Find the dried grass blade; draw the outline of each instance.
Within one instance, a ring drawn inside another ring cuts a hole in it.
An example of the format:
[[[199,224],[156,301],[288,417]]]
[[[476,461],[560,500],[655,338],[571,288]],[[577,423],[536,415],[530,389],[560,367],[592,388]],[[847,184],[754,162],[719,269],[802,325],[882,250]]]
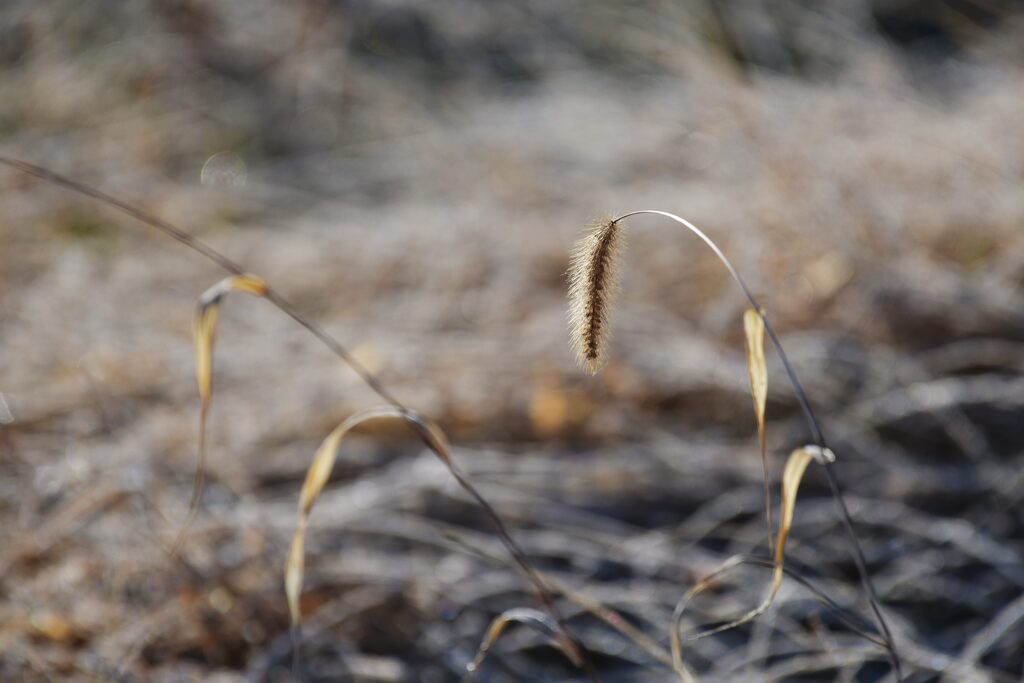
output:
[[[178,554],[185,535],[198,510],[205,478],[206,434],[207,417],[212,396],[213,356],[213,347],[220,307],[228,292],[237,291],[260,297],[265,296],[267,287],[263,279],[253,274],[241,274],[225,278],[209,289],[200,297],[194,319],[193,331],[196,365],[196,376],[200,397],[199,432],[198,436],[197,459],[192,495],[187,515],[172,547],[172,554]]]
[[[554,628],[556,642],[573,664],[582,667],[594,682],[597,678],[578,643],[562,622],[550,598],[550,590],[511,539],[496,513],[456,469],[451,459],[449,442],[443,431],[435,422],[409,410],[389,405],[362,411],[351,416],[331,432],[318,449],[307,472],[300,495],[298,510],[299,518],[285,567],[285,589],[292,624],[293,654],[297,663],[301,620],[300,596],[304,575],[304,550],[306,530],[313,506],[328,482],[344,437],[355,427],[375,419],[401,419],[445,465],[458,482],[481,504],[498,527],[501,536],[528,577],[540,593],[541,599],[552,615],[544,617],[545,623]]]
[[[533,585],[559,632],[559,641],[565,650],[572,653],[572,661],[579,662],[592,681],[598,680],[580,645],[564,623],[552,599],[552,591],[532,566],[528,559],[511,537],[501,518],[493,508],[458,470],[451,458],[449,442],[442,429],[433,421],[419,414],[404,408],[389,405],[363,411],[348,418],[327,437],[318,450],[308,471],[300,494],[299,519],[285,568],[285,585],[296,651],[301,615],[299,601],[304,572],[304,545],[306,528],[312,508],[330,477],[342,440],[351,429],[370,420],[383,418],[400,419],[413,431],[442,463],[463,489],[482,507],[495,526],[499,536],[528,580]]]
[[[478,670],[491,649],[510,624],[519,623],[526,625],[545,636],[555,644],[576,667],[582,666],[583,662],[571,641],[566,639],[559,626],[550,616],[538,610],[530,608],[514,608],[504,612],[492,621],[473,661],[467,666],[467,670],[472,673]]]
[[[293,629],[297,629],[301,620],[299,601],[304,574],[304,541],[309,518],[314,505],[330,478],[342,441],[351,430],[369,421],[379,419],[402,419],[443,459],[447,462],[449,447],[446,437],[435,423],[417,414],[390,405],[357,412],[345,420],[328,435],[318,449],[308,470],[301,490],[298,508],[298,521],[285,568],[285,587]]]
[[[748,622],[765,612],[773,603],[783,579],[785,546],[793,520],[798,489],[807,467],[812,460],[830,458],[830,453],[816,447],[802,447],[793,451],[788,458],[783,475],[779,531],[774,553],[774,568],[769,594],[761,604],[743,615],[722,625],[693,634],[686,639],[692,641],[731,629]],[[673,664],[682,681],[688,683],[693,680],[682,661],[682,640],[680,630],[683,612],[692,599],[712,585],[720,576],[747,561],[743,556],[734,556],[725,561],[720,567],[706,576],[687,593],[678,604],[674,613],[671,640]]]
[[[658,662],[672,667],[672,661],[671,657],[660,644],[628,621],[618,612],[589,597],[584,594],[567,587],[545,576],[545,580],[553,584],[564,597],[574,603],[615,630]]]
[[[774,554],[773,525],[771,509],[771,499],[767,464],[765,418],[768,381],[764,345],[765,326],[761,311],[754,309],[746,309],[743,318],[746,346],[746,356],[751,393],[753,401],[758,433],[764,485],[765,509],[767,528],[769,552]]]
[[[782,582],[785,546],[791,527],[794,515],[798,489],[809,463],[816,458],[815,451],[807,447],[802,447],[793,451],[787,461],[783,475],[781,495],[782,499],[778,537],[775,550],[775,568],[773,572],[772,588],[769,602],[773,600]]]
[[[661,644],[633,625],[620,613],[583,593],[571,588],[550,576],[537,572],[542,581],[549,586],[553,593],[560,595],[603,622],[646,653],[654,660],[671,668],[672,662],[670,654]],[[462,552],[467,553],[479,559],[499,565],[504,564],[504,560],[497,555],[449,531],[445,531],[440,535]]]

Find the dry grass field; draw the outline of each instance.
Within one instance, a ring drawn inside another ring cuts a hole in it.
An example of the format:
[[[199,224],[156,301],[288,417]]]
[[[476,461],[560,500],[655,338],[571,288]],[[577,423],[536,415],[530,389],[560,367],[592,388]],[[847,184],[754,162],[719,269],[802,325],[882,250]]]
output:
[[[632,218],[605,369],[593,376],[577,366],[567,337],[565,276],[573,244],[588,223],[605,214],[659,208],[689,218],[719,242],[766,308],[838,457],[835,467],[908,682],[1011,683],[1024,675],[1024,13],[1011,1],[717,2],[384,1],[13,0],[0,6],[0,155],[49,167],[174,223],[259,275],[334,336],[406,406],[437,421],[452,441],[451,458],[499,514],[536,569],[564,588],[606,605],[654,642],[646,651],[563,594],[555,601],[603,683],[678,681],[666,657],[674,607],[693,585],[735,553],[767,556],[761,461],[744,354],[743,299],[714,255],[677,225],[651,217]],[[511,608],[545,609],[478,505],[402,424],[378,423],[347,438],[307,530],[301,650],[296,667],[282,577],[303,479],[319,444],[341,420],[382,400],[312,336],[266,301],[235,293],[222,305],[207,441],[207,486],[179,556],[168,551],[189,510],[199,417],[191,323],[199,296],[226,274],[204,258],[111,207],[3,166],[0,170],[0,681],[268,681],[429,683],[591,680],[535,629],[512,625],[473,675],[466,673],[492,618]],[[896,681],[885,652],[842,619],[878,632],[821,468],[812,465],[801,487],[785,563],[839,605],[828,606],[791,576],[768,611],[749,624],[683,645],[682,657],[700,681]],[[768,348],[767,459],[776,517],[785,456],[812,440],[781,366]],[[771,570],[747,565],[725,576],[686,609],[685,633],[729,620],[765,597]]]

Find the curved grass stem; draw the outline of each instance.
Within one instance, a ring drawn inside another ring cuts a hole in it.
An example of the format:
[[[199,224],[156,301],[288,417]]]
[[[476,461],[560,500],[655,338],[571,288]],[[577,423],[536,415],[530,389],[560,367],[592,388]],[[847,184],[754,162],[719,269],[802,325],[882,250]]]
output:
[[[613,219],[613,224],[638,215],[655,215],[667,218],[681,225],[704,242],[725,267],[750,304],[761,316],[765,329],[781,362],[800,405],[815,444],[822,449],[827,449],[826,440],[817,417],[780,341],[762,307],[739,273],[724,253],[710,237],[695,225],[680,216],[660,210],[645,209],[626,213]],[[854,529],[853,522],[834,471],[834,463],[824,462],[824,470],[837,510],[850,545],[861,583],[868,597],[876,623],[885,641],[889,657],[898,682],[903,680],[901,661],[891,632],[883,614],[861,545]]]

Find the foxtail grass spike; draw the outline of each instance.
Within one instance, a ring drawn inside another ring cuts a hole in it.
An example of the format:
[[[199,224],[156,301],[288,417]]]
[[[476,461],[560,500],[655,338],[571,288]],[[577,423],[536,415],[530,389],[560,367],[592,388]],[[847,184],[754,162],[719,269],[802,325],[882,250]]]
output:
[[[596,373],[604,363],[606,345],[610,333],[609,318],[617,284],[617,261],[621,246],[620,229],[615,221],[607,219],[593,225],[575,247],[569,272],[569,316],[571,337],[579,362],[591,372]]]

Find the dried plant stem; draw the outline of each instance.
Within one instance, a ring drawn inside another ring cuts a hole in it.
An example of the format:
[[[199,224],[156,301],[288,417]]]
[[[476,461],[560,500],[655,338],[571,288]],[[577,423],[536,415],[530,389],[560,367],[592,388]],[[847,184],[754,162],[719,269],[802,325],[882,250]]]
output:
[[[196,467],[193,478],[193,488],[186,516],[180,527],[176,537],[171,546],[169,552],[172,557],[177,557],[184,545],[188,531],[199,512],[202,494],[205,485],[206,437],[207,410],[201,410],[199,417],[198,428],[199,434],[198,438]]]
[[[648,214],[662,216],[680,224],[703,241],[711,250],[725,267],[750,304],[761,316],[765,329],[782,364],[803,412],[815,444],[823,450],[828,447],[819,422],[812,408],[805,392],[775,332],[762,307],[738,272],[716,243],[695,225],[677,215],[664,211],[647,209],[630,212],[617,217],[611,222],[619,223],[633,216]],[[861,583],[868,597],[876,623],[884,638],[889,657],[898,682],[903,680],[901,661],[896,648],[894,639],[883,615],[862,548],[853,526],[852,518],[846,505],[834,469],[834,463],[824,461],[823,469],[850,545]]]
[[[131,204],[84,184],[40,166],[0,155],[1,164],[91,198],[112,207],[161,232],[208,259],[233,275],[242,276],[247,270],[212,247],[184,230]],[[500,539],[525,577],[532,585],[542,603],[569,640],[579,649],[585,673],[594,683],[598,682],[597,674],[581,643],[572,633],[554,602],[553,593],[533,567],[526,554],[511,536],[501,517],[479,492],[429,440],[421,435],[424,444],[444,463],[455,480],[482,508],[494,527]],[[268,284],[262,296],[322,342],[329,350],[344,362],[379,396],[390,405],[404,413],[412,414],[379,380],[372,372],[352,355],[345,346],[314,321],[308,318]]]
[[[551,586],[554,591],[614,629],[658,662],[670,669],[675,666],[671,652],[628,621],[619,613],[581,592],[571,588],[556,579],[541,573],[543,580]],[[732,557],[728,562],[730,567],[747,564],[774,570],[778,568],[788,577],[803,586],[828,608],[855,633],[869,642],[883,649],[887,649],[886,642],[872,632],[870,620],[839,604],[800,572],[788,566],[781,566],[771,557],[741,554]],[[450,533],[443,535],[456,549],[479,559],[496,564],[503,564],[504,560],[493,553],[456,535]],[[724,570],[720,568],[713,573],[718,576]]]

